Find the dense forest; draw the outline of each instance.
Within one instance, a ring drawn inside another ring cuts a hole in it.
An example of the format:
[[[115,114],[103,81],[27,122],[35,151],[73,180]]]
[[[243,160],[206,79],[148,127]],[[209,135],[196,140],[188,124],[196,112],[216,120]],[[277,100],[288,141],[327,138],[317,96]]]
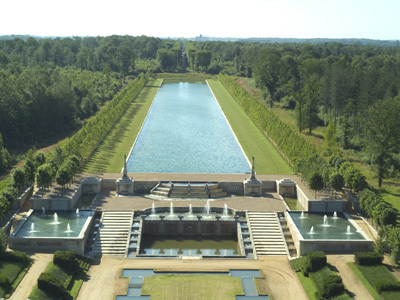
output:
[[[341,148],[357,154],[360,159],[375,167],[380,186],[384,178],[399,176],[400,164],[398,131],[400,126],[397,116],[400,112],[398,95],[400,90],[400,49],[395,47],[342,43],[265,43],[245,41],[234,42],[173,40],[142,36],[138,37],[125,36],[50,38],[36,38],[26,36],[14,38],[7,37],[0,40],[0,172],[5,172],[15,161],[15,153],[20,153],[32,147],[39,147],[70,135],[78,129],[133,78],[142,72],[179,72],[192,71],[216,74],[222,73],[252,79],[261,92],[261,99],[266,108],[289,110],[296,121],[298,131],[312,136],[316,127],[327,128],[326,132],[331,146],[329,150]]]

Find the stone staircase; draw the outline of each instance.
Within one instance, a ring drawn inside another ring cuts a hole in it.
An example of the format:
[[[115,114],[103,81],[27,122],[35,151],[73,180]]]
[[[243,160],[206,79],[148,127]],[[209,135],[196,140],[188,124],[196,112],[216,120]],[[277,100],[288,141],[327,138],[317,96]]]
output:
[[[277,213],[273,212],[247,212],[247,217],[253,243],[257,256],[287,256],[287,248]]]
[[[115,211],[104,211],[101,218],[98,231],[98,236],[95,243],[94,248],[94,255],[125,255],[127,244],[128,238],[130,234],[133,217],[133,212]]]
[[[175,198],[200,198],[198,199],[207,198],[211,198],[226,197],[227,193],[220,188],[218,182],[160,182],[160,184],[154,188],[151,192],[151,194],[164,197]]]

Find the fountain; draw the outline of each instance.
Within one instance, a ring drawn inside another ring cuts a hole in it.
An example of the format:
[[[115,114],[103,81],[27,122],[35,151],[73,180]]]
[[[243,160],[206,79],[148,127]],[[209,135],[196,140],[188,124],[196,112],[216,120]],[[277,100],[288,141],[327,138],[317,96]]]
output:
[[[210,204],[208,199],[205,206],[205,214],[208,216],[210,216]]]
[[[170,207],[170,217],[173,217],[174,216],[173,203],[174,202],[171,202]]]
[[[70,227],[70,223],[67,224],[67,229],[66,233],[70,233],[73,232]]]
[[[57,213],[54,213],[53,222],[49,224],[56,225],[60,224],[59,220],[58,222],[58,217]]]
[[[151,215],[155,215],[156,213],[155,208],[155,204],[153,201],[151,211]]]
[[[328,219],[327,215],[324,215],[323,220],[323,225],[321,226],[325,227],[329,227],[330,225],[328,223]]]
[[[73,250],[82,255],[84,254],[84,246],[88,237],[87,231],[90,230],[90,225],[93,221],[94,212],[84,210],[77,216],[75,210],[69,211],[48,212],[44,215],[40,209],[36,211],[31,210],[26,214],[26,218],[19,223],[9,238],[9,247],[14,250],[31,251],[44,252],[59,250]]]
[[[79,217],[80,212],[78,207],[75,212],[76,216]]]
[[[29,233],[33,233],[37,232],[35,229],[35,223],[32,223],[30,229]]]
[[[337,214],[337,213],[335,210],[333,214],[333,219],[338,219]]]
[[[325,213],[308,212],[305,219],[301,219],[301,211],[296,212],[294,211],[285,213],[287,224],[292,234],[294,240],[298,255],[304,255],[310,251],[318,251],[335,252],[350,253],[356,251],[363,251],[373,249],[373,241],[366,236],[355,221],[350,218],[346,213],[340,212],[336,212],[337,219],[328,223],[328,217]]]
[[[226,203],[224,205],[223,213],[222,217],[228,217],[228,207]]]
[[[302,211],[301,214],[300,219],[305,219],[306,217],[304,215],[304,211]]]
[[[42,215],[44,216],[46,214],[45,209],[46,208],[42,207]]]
[[[311,228],[309,232],[307,233],[310,234],[315,234],[314,230],[314,226],[311,226]]]

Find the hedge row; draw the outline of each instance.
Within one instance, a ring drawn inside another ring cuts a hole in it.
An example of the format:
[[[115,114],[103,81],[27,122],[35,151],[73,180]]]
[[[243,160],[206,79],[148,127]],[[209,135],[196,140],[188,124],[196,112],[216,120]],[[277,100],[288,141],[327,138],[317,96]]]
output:
[[[267,109],[266,105],[253,97],[241,86],[236,82],[234,78],[220,73],[219,79],[223,85],[227,88],[239,103],[242,108],[258,127],[267,133],[268,137],[272,140],[275,145],[284,155],[288,160],[294,170],[300,173],[307,181],[313,173],[321,173],[321,167],[327,164],[323,158],[319,156],[314,146],[307,142],[301,135],[288,125],[280,120],[271,110]]]
[[[63,300],[69,298],[69,296],[62,282],[48,273],[41,273],[41,274],[38,279],[38,286],[41,290],[49,293]]]
[[[376,265],[380,265],[382,263],[383,259],[383,255],[373,251],[369,251],[367,252],[356,252],[354,253],[355,257],[355,263],[359,265],[370,266]]]
[[[63,251],[57,250],[54,254],[53,259],[53,263],[64,269],[70,271],[74,273],[78,273],[81,269],[79,263],[76,259],[76,256],[74,251]]]
[[[376,283],[376,288],[379,293],[391,291],[400,291],[400,282],[384,280],[378,280]]]
[[[62,145],[62,148],[65,156],[76,155],[84,161],[86,161],[104,138],[110,131],[115,123],[117,122],[124,113],[132,101],[141,91],[149,78],[149,73],[145,74],[141,73],[136,79],[129,83],[127,87],[120,92],[103,108],[94,116],[88,120],[86,124],[75,134]]]

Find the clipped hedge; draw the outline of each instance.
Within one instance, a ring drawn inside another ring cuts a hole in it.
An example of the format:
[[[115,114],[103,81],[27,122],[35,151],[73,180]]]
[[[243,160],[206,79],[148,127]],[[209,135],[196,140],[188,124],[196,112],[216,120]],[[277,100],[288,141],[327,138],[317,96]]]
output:
[[[63,285],[59,280],[48,273],[43,273],[39,276],[38,281],[38,286],[42,291],[47,292],[57,297],[59,297],[59,299],[68,299],[69,296],[66,290]]]
[[[6,251],[8,252],[1,253],[0,256],[0,260],[15,262],[27,263],[28,261],[28,257],[26,253],[25,252],[15,251]]]
[[[80,271],[80,267],[78,261],[76,260],[76,256],[74,251],[64,251],[56,250],[53,257],[53,262],[56,266],[57,265],[65,270],[72,271],[70,272],[76,273]]]
[[[383,255],[373,251],[369,251],[367,252],[356,252],[354,253],[355,259],[355,263],[359,265],[370,266],[376,265],[380,265],[382,263],[383,259]]]
[[[311,252],[307,253],[307,258],[305,261],[305,266],[306,272],[315,272],[324,267],[327,265],[327,259],[325,253],[322,251],[314,251],[316,252]]]
[[[394,281],[382,280],[378,280],[376,283],[376,288],[379,293],[390,291],[400,291],[400,282]]]
[[[323,282],[322,289],[320,292],[322,296],[323,297],[328,299],[332,297],[337,296],[343,293],[345,289],[342,281],[341,277],[335,274],[330,275],[330,276],[323,278]]]

